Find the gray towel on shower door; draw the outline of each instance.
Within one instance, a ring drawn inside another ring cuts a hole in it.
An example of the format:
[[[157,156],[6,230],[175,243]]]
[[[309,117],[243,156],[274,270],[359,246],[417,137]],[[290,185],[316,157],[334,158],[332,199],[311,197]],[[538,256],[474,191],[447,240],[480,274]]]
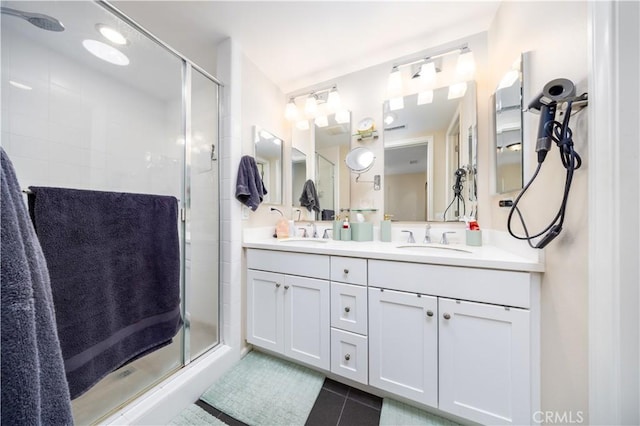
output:
[[[75,399],[109,373],[143,355],[169,344],[181,327],[179,274],[180,266],[178,231],[178,210],[176,197],[41,187],[30,187],[34,195],[29,197],[29,204],[37,233],[49,268],[60,340],[71,397]]]
[[[73,421],[69,394],[55,321],[55,316],[47,265],[29,217],[13,167],[4,150],[0,146],[1,166],[1,191],[0,212],[1,232],[0,315],[1,342],[0,346],[1,372],[1,425],[72,425]]]

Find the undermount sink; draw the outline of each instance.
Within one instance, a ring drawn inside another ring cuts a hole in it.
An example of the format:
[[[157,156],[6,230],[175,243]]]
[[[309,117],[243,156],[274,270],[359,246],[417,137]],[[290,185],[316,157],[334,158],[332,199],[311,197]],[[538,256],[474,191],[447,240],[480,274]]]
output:
[[[432,245],[420,244],[402,244],[395,247],[402,249],[413,249],[417,251],[441,250],[449,251],[453,251],[465,253],[472,253],[471,251],[455,247],[452,247],[444,245],[436,245],[430,244]]]
[[[330,240],[326,239],[310,238],[293,237],[291,238],[286,238],[277,240],[279,244],[280,243],[294,243],[315,244],[319,244],[326,243]]]

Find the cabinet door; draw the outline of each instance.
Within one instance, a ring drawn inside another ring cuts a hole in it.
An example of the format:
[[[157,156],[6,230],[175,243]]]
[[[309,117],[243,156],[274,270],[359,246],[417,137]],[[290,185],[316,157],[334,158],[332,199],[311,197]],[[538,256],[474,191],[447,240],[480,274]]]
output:
[[[330,370],[330,320],[329,315],[330,285],[328,281],[286,275],[285,279],[284,292],[284,336],[285,346],[284,353],[289,357],[323,369]]]
[[[247,274],[247,342],[280,353],[284,352],[284,339],[282,322],[283,318],[283,296],[285,275],[248,269]]]
[[[433,297],[389,290],[382,291],[377,288],[369,288],[369,364],[370,368],[369,381],[373,386],[430,406],[437,407],[437,388],[438,384],[437,367],[437,332],[437,298]]]
[[[439,347],[440,369],[440,409],[483,424],[530,424],[532,420],[530,390],[530,347],[529,314],[527,310],[492,305],[439,298],[439,324],[440,340]]]

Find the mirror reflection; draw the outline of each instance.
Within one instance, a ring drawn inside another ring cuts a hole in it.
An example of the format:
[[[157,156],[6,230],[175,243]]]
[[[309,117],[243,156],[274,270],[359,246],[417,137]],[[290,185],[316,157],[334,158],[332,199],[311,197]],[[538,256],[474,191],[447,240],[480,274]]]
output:
[[[503,193],[521,189],[523,184],[522,141],[522,60],[519,58],[501,80],[494,95],[495,103],[495,112],[494,133],[496,153],[496,193]]]
[[[299,205],[296,196],[299,197],[303,190],[307,174],[306,159],[306,155],[301,151],[293,147],[291,149],[291,159],[292,169],[291,173],[292,179],[292,195],[293,205]]]
[[[391,111],[387,100],[384,104],[384,209],[386,214],[392,214],[395,221],[455,221],[463,215],[477,215],[474,183],[475,179],[477,150],[476,121],[476,87],[474,82],[467,82],[467,89],[463,96],[450,99],[449,87],[434,88],[432,101],[418,105],[418,94],[404,96],[404,108]]]
[[[272,133],[258,126],[254,126],[254,135],[255,158],[257,166],[266,189],[267,193],[263,201],[272,204],[278,204],[282,203],[282,139],[276,136]]]
[[[314,136],[315,156],[315,177],[321,211],[318,220],[330,220],[344,208],[348,208],[350,195],[349,186],[349,172],[345,164],[344,160],[349,150],[351,137],[350,133],[351,129],[350,112],[345,118],[339,117],[341,122],[336,121],[336,114],[328,115],[328,125],[321,127],[315,126]]]

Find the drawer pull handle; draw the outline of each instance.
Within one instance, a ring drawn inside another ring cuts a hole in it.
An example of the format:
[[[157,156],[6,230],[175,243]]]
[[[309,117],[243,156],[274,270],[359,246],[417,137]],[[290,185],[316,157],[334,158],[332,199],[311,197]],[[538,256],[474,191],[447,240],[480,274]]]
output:
[[[284,288],[286,290],[290,289],[289,288],[289,285],[285,285]]]
[[[451,318],[450,314],[446,313],[444,313],[443,316],[444,319],[449,320]]]
[[[344,274],[348,274],[349,273],[349,269],[344,268],[346,269],[342,270],[344,271]]]
[[[428,309],[427,314],[428,317],[432,317],[434,315],[433,311],[429,310]]]
[[[349,306],[348,306],[344,308],[345,312],[349,313],[351,309],[350,308]]]
[[[278,288],[282,285],[279,283],[277,283],[275,284],[276,288]]]
[[[346,361],[349,361],[351,357],[350,354],[346,354],[344,358],[345,358]]]

